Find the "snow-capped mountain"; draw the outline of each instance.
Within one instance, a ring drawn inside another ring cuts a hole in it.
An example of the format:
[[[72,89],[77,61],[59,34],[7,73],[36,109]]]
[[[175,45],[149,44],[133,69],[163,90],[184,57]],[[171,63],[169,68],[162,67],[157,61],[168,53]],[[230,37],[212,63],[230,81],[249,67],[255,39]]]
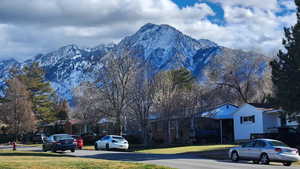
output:
[[[19,62],[18,62],[14,59],[7,59],[5,60],[1,60],[0,63],[0,96],[3,96],[4,94],[3,92],[6,86],[5,83],[6,83],[5,81],[11,77],[11,75],[10,70],[14,67],[20,68],[19,67],[21,66]]]
[[[149,63],[155,70],[159,71],[168,69],[172,69],[184,66],[188,68],[193,71],[203,64],[198,63],[200,62],[208,62],[208,61],[212,55],[216,55],[216,53],[220,52],[220,47],[214,43],[208,40],[197,40],[185,35],[179,31],[172,27],[168,25],[164,25],[146,24],[137,31],[134,35],[124,38],[117,46],[117,50],[134,50],[137,57],[141,57]]]
[[[182,33],[176,29],[168,25],[157,25],[149,23],[143,26],[133,35],[126,37],[117,44],[99,45],[93,48],[81,48],[75,45],[70,45],[62,47],[55,51],[45,54],[40,54],[31,59],[21,64],[14,60],[10,60],[0,61],[0,86],[4,86],[4,82],[9,76],[8,70],[14,65],[25,65],[34,62],[38,62],[45,72],[47,80],[49,80],[58,94],[66,99],[71,100],[72,98],[72,89],[76,87],[82,82],[95,80],[97,76],[97,72],[101,71],[105,55],[110,52],[118,52],[131,51],[131,53],[145,61],[152,66],[154,73],[165,70],[173,69],[181,67],[185,67],[192,71],[195,76],[200,80],[203,78],[203,71],[208,68],[214,58],[219,57],[225,60],[230,57],[251,57],[254,53],[244,52],[239,50],[235,50],[222,47],[213,42],[206,39],[197,40]]]

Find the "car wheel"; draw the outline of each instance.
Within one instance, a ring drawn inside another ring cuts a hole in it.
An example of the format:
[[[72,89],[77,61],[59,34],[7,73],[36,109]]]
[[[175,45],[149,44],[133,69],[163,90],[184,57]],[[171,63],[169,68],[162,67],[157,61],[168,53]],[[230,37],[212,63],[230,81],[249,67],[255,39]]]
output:
[[[75,149],[71,149],[71,152],[75,152]]]
[[[293,164],[290,162],[284,162],[283,165],[286,166],[291,166]]]
[[[270,161],[268,155],[265,153],[263,153],[260,158],[260,163],[263,164],[268,165]]]
[[[235,151],[233,151],[231,155],[231,159],[234,163],[235,162],[239,161],[239,156],[237,152]]]
[[[109,144],[107,142],[106,147],[107,152],[109,149]]]
[[[95,150],[99,150],[97,143],[96,142],[94,146]]]
[[[47,150],[43,144],[42,148],[43,152],[47,152]]]

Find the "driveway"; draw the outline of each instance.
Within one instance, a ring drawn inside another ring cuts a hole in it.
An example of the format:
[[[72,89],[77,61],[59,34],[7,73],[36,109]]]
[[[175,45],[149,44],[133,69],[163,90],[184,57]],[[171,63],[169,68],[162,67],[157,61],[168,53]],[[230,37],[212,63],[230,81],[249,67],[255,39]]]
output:
[[[293,169],[299,169],[299,166],[285,167],[279,163],[275,163],[270,165],[262,165],[254,164],[247,162],[233,163],[229,160],[214,160],[201,158],[199,155],[187,154],[172,155],[162,154],[147,154],[126,152],[112,151],[106,151],[76,150],[75,154],[68,151],[63,153],[64,154],[82,158],[93,158],[98,159],[113,160],[131,162],[137,162],[154,164],[172,167],[172,168],[185,169],[255,169],[280,169],[284,168]],[[18,150],[27,151],[41,151],[41,147],[17,147]],[[0,146],[0,150],[1,149],[5,148]]]

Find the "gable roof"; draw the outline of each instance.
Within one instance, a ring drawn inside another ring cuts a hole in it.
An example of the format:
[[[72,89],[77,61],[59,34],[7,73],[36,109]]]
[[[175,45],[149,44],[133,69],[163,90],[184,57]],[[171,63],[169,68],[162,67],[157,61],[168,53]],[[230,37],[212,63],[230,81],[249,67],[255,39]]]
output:
[[[236,106],[232,104],[222,104],[224,105],[220,105],[214,108],[209,110],[210,111],[203,112],[201,113],[201,117],[205,117],[215,119],[233,119],[233,114],[238,110],[238,106]]]
[[[268,104],[254,103],[246,103],[254,107],[259,110],[266,111],[272,111],[277,110],[275,107],[275,106]]]

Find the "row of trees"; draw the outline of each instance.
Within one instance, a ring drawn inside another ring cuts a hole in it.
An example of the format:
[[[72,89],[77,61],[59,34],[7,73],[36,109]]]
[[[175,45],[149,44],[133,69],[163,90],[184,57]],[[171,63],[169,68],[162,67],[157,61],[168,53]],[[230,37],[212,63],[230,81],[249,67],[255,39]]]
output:
[[[170,141],[170,122],[172,117],[184,117],[189,116],[204,107],[229,102],[238,104],[253,102],[268,103],[283,109],[290,115],[296,115],[300,110],[300,13],[300,0],[295,0],[298,9],[297,14],[297,24],[290,28],[285,28],[284,51],[280,50],[277,58],[269,62],[273,71],[269,71],[266,58],[253,56],[239,57],[232,51],[224,52],[231,56],[215,57],[208,68],[202,73],[206,79],[201,79],[202,84],[185,68],[160,72],[156,72],[148,65],[130,52],[118,53],[110,53],[107,57],[98,79],[95,83],[84,82],[74,90],[75,108],[71,118],[78,118],[95,124],[102,118],[112,118],[116,123],[116,131],[121,134],[129,127],[137,128],[142,131],[145,144],[147,145],[149,129],[149,118],[155,117],[166,121],[163,128],[165,135],[165,140]],[[9,125],[9,129],[17,133],[32,131],[36,125],[57,120],[58,119],[68,119],[68,106],[66,101],[61,101],[54,93],[49,84],[45,79],[42,69],[36,63],[24,68],[20,71],[12,70],[12,78],[6,82],[8,86],[5,92],[5,97],[0,100],[0,122]],[[286,114],[282,114],[283,125],[285,121]]]
[[[55,94],[49,83],[45,79],[43,70],[39,67],[37,63],[33,63],[31,66],[25,66],[21,71],[15,68],[10,71],[11,77],[6,83],[7,87],[4,93],[6,95],[1,99],[0,110],[0,121],[7,125],[1,130],[5,130],[9,133],[13,133],[17,135],[29,132],[34,132],[41,124],[52,122],[58,119],[68,119],[67,113],[68,109],[67,102],[58,99]]]
[[[76,107],[73,116],[90,122],[95,125],[101,118],[109,118],[114,119],[117,127],[116,132],[121,134],[129,127],[133,128],[142,132],[145,144],[147,145],[149,129],[149,118],[154,117],[166,121],[163,128],[166,142],[171,142],[170,124],[173,117],[187,117],[198,111],[201,108],[229,102],[238,104],[254,100],[264,101],[265,95],[263,76],[264,70],[261,71],[264,61],[257,58],[249,57],[246,64],[243,59],[235,60],[227,65],[214,60],[215,68],[213,65],[205,72],[208,78],[202,85],[190,71],[184,68],[154,73],[150,66],[129,52],[125,52],[121,54],[110,53],[99,76],[98,80],[94,83],[82,83],[79,87],[74,90],[75,102]],[[225,66],[222,70],[216,65],[221,64]]]

